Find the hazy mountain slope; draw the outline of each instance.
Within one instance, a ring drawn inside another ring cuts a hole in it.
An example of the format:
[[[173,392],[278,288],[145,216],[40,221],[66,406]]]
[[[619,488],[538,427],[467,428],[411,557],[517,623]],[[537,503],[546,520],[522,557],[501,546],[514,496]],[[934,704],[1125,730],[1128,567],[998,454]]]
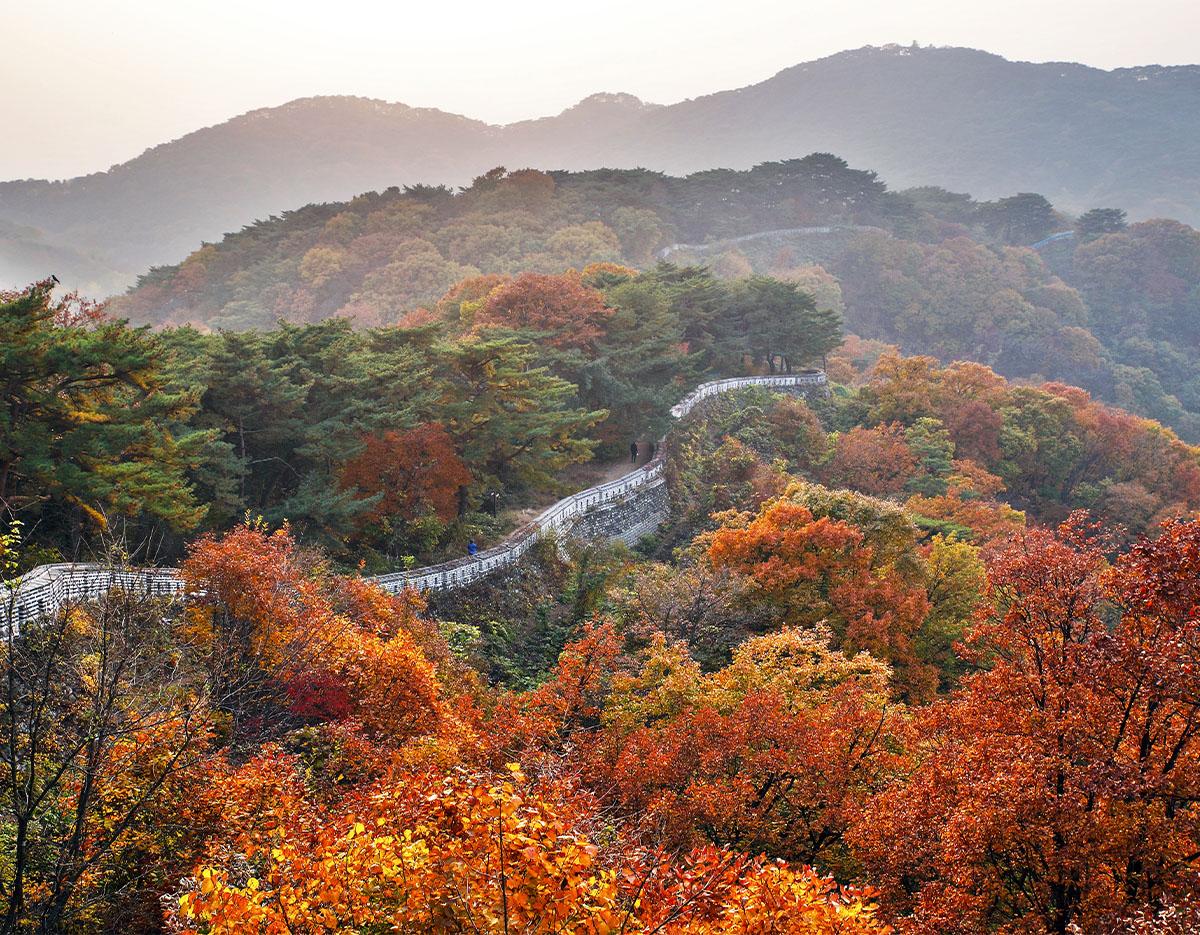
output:
[[[934,183],[989,198],[1022,190],[1040,191],[1064,209],[1081,210],[1104,202],[1124,207],[1134,216],[1168,215],[1196,221],[1200,216],[1200,67],[1126,69],[1109,72],[1077,65],[1016,63],[972,49],[861,49],[791,68],[755,86],[688,101],[648,114],[605,153],[614,165],[638,163],[671,172],[688,172],[716,165],[741,166],[815,150],[834,151],[852,163],[872,165],[895,188]]]
[[[495,165],[580,168],[641,166],[680,174],[721,165],[738,168],[815,151],[833,151],[855,164],[872,166],[895,188],[932,182],[985,197],[1039,190],[1063,209],[1078,210],[1101,204],[1125,207],[1133,217],[1170,216],[1200,224],[1200,66],[1106,71],[1077,65],[1016,63],[975,50],[886,48],[850,51],[791,68],[759,84],[662,107],[645,104],[628,95],[599,94],[556,116],[498,127],[433,110],[347,97],[305,99],[248,114],[159,146],[111,170],[60,183],[32,181],[0,183],[0,219],[40,228],[55,243],[108,256],[115,271],[179,260],[198,244],[256,219],[310,202],[347,198],[362,191],[418,182],[460,184]],[[82,276],[71,267],[52,270],[68,281]],[[27,280],[51,271],[29,267]]]
[[[122,289],[134,274],[131,270],[115,269],[110,259],[102,256],[88,255],[47,240],[40,230],[0,220],[0,291],[10,284],[26,284],[36,277],[42,278],[57,270],[69,270],[72,277],[71,288],[77,288],[88,296],[103,296]]]
[[[441,112],[358,98],[306,98],[275,108],[257,110],[159,146],[105,172],[57,183],[33,181],[0,183],[0,218],[38,227],[59,242],[103,250],[126,269],[140,269],[186,256],[203,239],[214,239],[249,222],[303,204],[341,198],[402,182],[466,178],[478,162],[479,146],[496,132],[485,124]]]
[[[635,148],[646,119],[669,108],[644,102],[632,95],[597,93],[555,116],[523,121],[500,128],[496,138],[499,145],[497,155],[512,164],[508,168],[517,168],[527,164],[539,167],[597,168],[608,163],[598,161],[599,156],[614,154],[614,141],[630,140]],[[622,167],[635,167],[638,161],[635,156],[621,158]]]

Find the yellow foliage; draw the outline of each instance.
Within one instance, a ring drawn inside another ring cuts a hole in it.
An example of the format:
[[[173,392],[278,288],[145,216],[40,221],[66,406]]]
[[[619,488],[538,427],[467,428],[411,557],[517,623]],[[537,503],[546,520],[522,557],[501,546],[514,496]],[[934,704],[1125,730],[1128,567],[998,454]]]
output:
[[[499,774],[486,775],[457,770],[443,777],[409,776],[381,786],[357,815],[338,817],[308,815],[273,829],[270,848],[248,848],[251,868],[202,866],[180,897],[170,919],[184,935],[259,933],[393,931],[608,935],[612,933],[682,935],[791,935],[884,935],[888,932],[862,894],[841,891],[811,871],[707,848],[678,863],[636,848],[604,853],[584,829],[593,826],[577,800],[560,788],[534,786],[514,763]]]

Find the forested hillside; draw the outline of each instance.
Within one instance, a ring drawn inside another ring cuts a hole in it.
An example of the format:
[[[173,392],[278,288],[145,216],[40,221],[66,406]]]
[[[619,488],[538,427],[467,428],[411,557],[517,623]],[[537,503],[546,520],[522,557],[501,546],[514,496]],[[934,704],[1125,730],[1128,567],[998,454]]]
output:
[[[199,243],[300,205],[347,199],[361,192],[417,183],[461,185],[495,165],[572,169],[644,167],[677,175],[721,167],[740,169],[813,151],[835,152],[857,165],[871,166],[896,187],[941,185],[991,199],[1021,191],[1038,191],[1073,214],[1101,204],[1123,207],[1136,220],[1165,216],[1200,224],[1200,134],[1193,114],[1200,76],[1197,66],[1130,68],[1106,71],[1075,64],[1014,62],[970,48],[868,47],[797,65],[755,85],[657,107],[625,94],[597,94],[555,116],[498,127],[439,111],[358,97],[307,98],[251,112],[161,145],[107,171],[61,182],[35,180],[0,182],[0,220],[40,229],[45,241],[84,255],[104,255],[110,273],[100,278],[64,256],[57,273],[74,288],[91,282],[127,284],[139,269],[178,261]],[[36,264],[22,266],[0,286],[17,287],[46,273]]]
[[[1014,386],[983,365],[960,362],[942,370],[933,358],[899,358],[881,342],[840,341],[839,320],[791,283],[761,276],[721,281],[702,268],[659,266],[647,274],[605,263],[575,274],[478,277],[461,282],[410,327],[355,329],[343,318],[261,332],[202,333],[186,326],[152,333],[106,318],[102,310],[77,300],[53,302],[43,286],[2,305],[9,341],[3,357],[18,407],[3,436],[0,496],[49,557],[78,558],[101,544],[109,530],[155,542],[161,557],[170,557],[195,532],[224,530],[248,514],[283,523],[336,559],[380,571],[463,552],[469,539],[494,540],[512,527],[510,513],[562,488],[569,466],[624,457],[630,439],[654,440],[668,428],[667,410],[692,385],[712,375],[782,371],[825,359],[831,376],[845,386],[818,414],[779,411],[798,448],[766,448],[756,469],[735,448],[725,452],[742,472],[762,473],[782,458],[819,481],[906,501],[927,528],[969,537],[970,516],[1004,489],[1008,504],[1048,523],[1084,508],[1136,532],[1200,506],[1199,452],[1156,423],[1106,406],[1066,385]],[[78,387],[68,398],[45,394],[46,381]],[[718,508],[707,493],[695,507],[705,515]],[[742,438],[731,422],[718,437]]]
[[[1161,425],[1102,404],[1066,384],[1014,385],[981,364],[899,356],[880,342],[839,338],[838,320],[793,283],[761,276],[719,279],[700,267],[597,265],[576,273],[468,278],[408,326],[353,329],[345,318],[245,332],[135,329],[80,299],[54,300],[48,284],[0,298],[8,419],[0,424],[0,497],[9,512],[0,541],[0,578],[14,585],[26,567],[83,549],[114,565],[179,556],[183,600],[115,588],[5,632],[3,656],[0,930],[209,934],[367,931],[680,935],[938,935],[945,932],[1188,932],[1197,926],[1200,754],[1194,661],[1200,600],[1200,453]],[[834,389],[806,400],[753,387],[699,404],[665,437],[669,519],[636,548],[550,536],[507,572],[454,591],[384,593],[359,574],[505,532],[486,495],[519,501],[555,486],[561,468],[664,430],[666,407],[707,374],[776,372],[825,358]]]
[[[757,276],[723,283],[702,269],[666,267],[644,274],[608,263],[576,273],[467,278],[413,326],[353,330],[344,317],[258,332],[202,333],[187,326],[155,333],[132,328],[78,298],[52,299],[50,282],[0,298],[1,357],[11,409],[0,427],[0,501],[51,560],[85,558],[114,534],[154,544],[161,559],[177,556],[187,535],[227,528],[249,514],[284,523],[340,561],[381,571],[464,552],[470,539],[495,540],[516,522],[510,514],[561,490],[563,471],[599,455],[605,463],[627,456],[630,439],[652,441],[665,431],[670,407],[705,375],[792,369],[820,359],[840,342],[840,321],[792,284]]]
[[[454,282],[469,275],[530,271],[556,273],[593,263],[617,261],[642,268],[654,264],[656,250],[675,241],[700,241],[801,224],[898,225],[914,213],[905,201],[889,192],[873,172],[853,169],[835,156],[816,154],[803,159],[764,165],[748,173],[715,170],[680,179],[642,170],[578,173],[493,169],[462,192],[424,186],[368,193],[344,203],[307,206],[200,248],[180,265],[149,271],[130,294],[113,304],[114,311],[136,322],[200,324],[231,329],[268,326],[281,317],[300,322],[342,314],[364,324],[392,323],[417,307],[437,300]]]
[[[248,112],[79,179],[0,181],[0,935],[1195,935],[1200,932],[1200,228],[1200,65],[1095,68],[914,43],[852,50],[798,65],[750,86],[665,105],[599,92],[558,114],[504,125],[358,96],[315,96]],[[845,36],[912,35],[1110,64],[1192,60],[1182,3],[1132,4],[718,4],[193,4],[72,2],[16,6],[0,65],[9,165],[72,172],[137,134],[317,91],[482,102],[498,114],[544,113],[608,81],[727,87]]]
[[[825,153],[739,172],[715,170],[678,179],[646,171],[559,172],[492,171],[461,192],[423,187],[366,194],[344,204],[309,206],[202,247],[179,266],[153,270],[111,308],[136,322],[192,323],[211,328],[269,327],[278,317],[301,323],[342,315],[362,326],[422,321],[443,293],[462,277],[533,270],[550,274],[609,260],[649,269],[665,251],[671,263],[704,263],[722,277],[764,274],[791,281],[817,296],[819,305],[843,314],[849,332],[898,345],[903,352],[979,361],[1011,378],[1052,379],[1084,387],[1097,396],[1170,425],[1189,439],[1200,439],[1200,384],[1194,362],[1200,355],[1200,333],[1193,327],[1200,297],[1200,232],[1175,221],[1156,220],[1129,226],[1120,209],[1099,207],[1076,218],[1065,217],[1042,196],[1028,192],[985,203],[935,187],[891,192],[877,176]],[[1030,249],[1055,232],[1071,232],[1069,239]]]

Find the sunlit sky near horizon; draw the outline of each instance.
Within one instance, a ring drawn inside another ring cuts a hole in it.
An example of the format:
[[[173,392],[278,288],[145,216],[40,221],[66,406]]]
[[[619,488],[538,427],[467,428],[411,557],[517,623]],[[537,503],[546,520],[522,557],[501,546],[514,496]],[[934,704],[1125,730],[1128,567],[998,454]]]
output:
[[[1198,61],[1196,0],[1007,0],[1002,4],[967,0],[824,0],[740,0],[736,3],[672,0],[464,2],[257,0],[0,0],[0,122],[8,143],[0,149],[0,179],[75,176],[132,158],[146,148],[252,109],[316,94],[352,94],[438,108],[499,124],[558,112],[593,92],[622,91],[662,104],[761,81],[785,67],[850,48],[894,42],[970,46],[1029,61],[1076,61],[1103,68]]]

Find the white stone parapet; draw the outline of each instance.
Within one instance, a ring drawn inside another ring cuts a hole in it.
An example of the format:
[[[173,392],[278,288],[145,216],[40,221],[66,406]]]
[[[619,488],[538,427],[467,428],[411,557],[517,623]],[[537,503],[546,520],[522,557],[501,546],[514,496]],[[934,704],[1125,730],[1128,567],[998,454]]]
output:
[[[617,479],[582,490],[559,501],[493,547],[465,557],[422,568],[367,578],[393,594],[408,587],[422,591],[458,588],[478,580],[518,561],[542,535],[559,532],[567,535],[580,517],[592,510],[664,484],[664,445],[660,443],[654,459]],[[18,627],[26,621],[55,611],[63,602],[97,598],[115,586],[147,594],[172,596],[183,591],[183,582],[176,568],[156,568],[121,570],[95,564],[57,564],[40,566],[20,579],[14,593],[0,586],[0,622],[10,618]],[[724,379],[701,384],[669,411],[676,420],[687,415],[699,402],[717,394],[750,387],[790,389],[825,388],[828,380],[822,370],[806,370],[798,373]]]

